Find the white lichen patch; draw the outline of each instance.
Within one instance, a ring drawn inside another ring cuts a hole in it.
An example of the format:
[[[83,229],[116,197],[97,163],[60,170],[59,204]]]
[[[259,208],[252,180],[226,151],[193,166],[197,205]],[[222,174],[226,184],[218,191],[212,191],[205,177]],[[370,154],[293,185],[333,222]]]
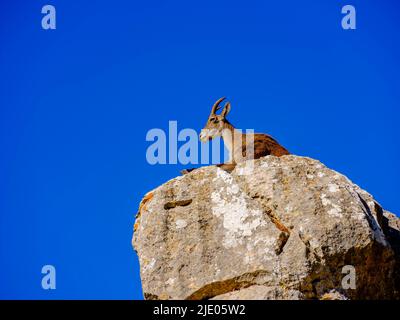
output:
[[[145,273],[151,271],[153,269],[156,262],[156,260],[154,257],[149,263],[142,266],[142,272]]]
[[[274,247],[276,242],[276,239],[272,237],[263,237],[255,240],[254,245],[257,249],[257,255],[263,257],[266,262],[276,256],[274,251]]]
[[[323,205],[326,206],[330,204],[331,203],[330,201],[326,196],[326,194],[322,193],[320,197]]]
[[[251,264],[257,261],[261,258],[264,262],[268,262],[272,259],[276,257],[274,250],[274,246],[277,239],[270,237],[263,237],[255,240],[254,243],[248,243],[246,247],[246,251],[243,257],[243,264]]]
[[[263,161],[261,165],[262,168],[268,168],[269,167],[269,163],[267,161]]]
[[[339,191],[339,188],[337,184],[331,183],[329,185],[328,183],[328,188],[329,192],[335,193],[335,192]]]
[[[176,279],[177,278],[169,278],[165,283],[167,284],[165,285],[171,286],[175,283]]]
[[[310,237],[309,242],[309,243],[311,247],[311,248],[315,249],[313,248],[318,248],[320,247],[320,243],[318,241],[315,237]]]
[[[327,210],[327,213],[332,216],[341,218],[342,216],[342,210],[340,206],[334,203],[328,198],[326,194],[322,193],[321,196],[321,200],[323,205],[326,206],[330,206],[331,208]]]
[[[252,261],[253,260],[251,254],[250,256],[249,252],[246,252],[243,258],[243,263],[246,264],[250,264]]]
[[[186,227],[187,226],[187,222],[186,221],[182,219],[177,219],[179,220],[176,220],[175,224],[177,229],[181,229]]]
[[[237,175],[250,175],[254,174],[254,161],[251,160],[241,163],[236,172],[237,172]]]
[[[375,211],[375,202],[371,200],[370,200],[367,202],[369,209],[370,207],[371,211],[375,213],[374,215],[376,215]]]
[[[341,208],[338,206],[334,204],[333,203],[333,208],[332,208],[327,211],[329,215],[337,217],[342,217]]]
[[[310,179],[314,179],[314,175],[310,174],[307,174],[307,178]]]
[[[288,213],[292,212],[294,208],[293,207],[292,205],[288,204],[285,208],[285,212]]]
[[[223,244],[225,248],[233,248],[242,243],[244,238],[251,236],[253,232],[256,228],[265,224],[262,211],[258,209],[249,208],[247,196],[240,189],[229,174],[219,168],[213,182],[215,186],[220,186],[222,188],[211,193],[212,213],[223,221],[223,226],[225,230]]]
[[[227,192],[230,194],[235,194],[239,193],[240,189],[238,185],[236,184],[231,184],[233,185],[228,185],[227,188]]]

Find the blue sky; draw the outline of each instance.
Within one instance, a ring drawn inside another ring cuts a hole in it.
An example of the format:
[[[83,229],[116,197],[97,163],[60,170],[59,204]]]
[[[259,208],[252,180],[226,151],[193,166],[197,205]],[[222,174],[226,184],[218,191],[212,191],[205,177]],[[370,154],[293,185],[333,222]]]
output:
[[[178,174],[183,165],[149,165],[146,161],[146,133],[153,128],[168,129],[168,121],[178,120],[178,129],[189,128],[200,130],[206,120],[211,104],[222,95],[229,97],[233,105],[229,120],[239,128],[250,128],[273,135],[294,154],[312,157],[345,175],[372,194],[388,210],[399,214],[398,183],[400,179],[398,130],[400,86],[400,10],[397,1],[382,0],[358,1],[226,1],[122,0],[89,2],[79,1],[3,1],[0,7],[0,298],[49,299],[142,299],[137,258],[131,247],[132,228],[139,201],[146,192]],[[41,267],[47,264],[55,265],[57,272],[57,290],[46,291],[41,288]],[[41,27],[41,7],[46,4],[55,5],[57,12],[57,29],[45,31]],[[353,4],[357,11],[357,30],[341,29],[341,7],[347,4]]]

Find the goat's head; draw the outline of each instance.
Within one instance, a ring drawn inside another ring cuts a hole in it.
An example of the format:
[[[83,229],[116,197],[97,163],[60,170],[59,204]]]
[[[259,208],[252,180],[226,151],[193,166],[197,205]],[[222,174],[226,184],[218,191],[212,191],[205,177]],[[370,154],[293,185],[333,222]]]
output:
[[[221,102],[227,98],[223,97],[216,101],[212,108],[205,127],[201,131],[199,137],[201,141],[205,142],[219,136],[221,136],[227,122],[226,116],[229,112],[231,107],[229,101],[225,104],[220,114],[216,114],[217,111],[221,109]]]

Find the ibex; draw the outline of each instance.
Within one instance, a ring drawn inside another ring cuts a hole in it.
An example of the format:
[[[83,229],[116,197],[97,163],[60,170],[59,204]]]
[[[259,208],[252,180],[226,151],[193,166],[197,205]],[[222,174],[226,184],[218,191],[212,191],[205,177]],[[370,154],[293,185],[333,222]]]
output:
[[[256,159],[268,155],[281,156],[289,154],[288,150],[279,144],[274,138],[269,135],[260,133],[249,134],[245,134],[235,128],[226,118],[227,114],[230,112],[231,106],[230,102],[227,102],[224,106],[221,113],[217,114],[216,112],[221,109],[221,102],[227,98],[223,97],[215,102],[212,108],[205,127],[201,131],[199,137],[202,142],[205,142],[221,135],[229,154],[229,160],[226,162],[217,166],[227,171],[232,171],[237,163],[250,159]],[[183,170],[183,174],[191,171],[194,169]]]

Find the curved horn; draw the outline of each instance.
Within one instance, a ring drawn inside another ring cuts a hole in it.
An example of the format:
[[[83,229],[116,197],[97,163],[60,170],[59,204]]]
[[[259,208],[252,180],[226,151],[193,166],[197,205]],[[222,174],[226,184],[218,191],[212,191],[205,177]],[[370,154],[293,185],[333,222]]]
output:
[[[211,115],[215,114],[215,112],[219,110],[221,107],[219,106],[222,101],[226,99],[226,97],[222,97],[216,101],[213,106],[211,110],[210,116]]]
[[[224,107],[221,113],[221,115],[225,118],[228,113],[230,112],[231,106],[230,102],[227,102]]]

